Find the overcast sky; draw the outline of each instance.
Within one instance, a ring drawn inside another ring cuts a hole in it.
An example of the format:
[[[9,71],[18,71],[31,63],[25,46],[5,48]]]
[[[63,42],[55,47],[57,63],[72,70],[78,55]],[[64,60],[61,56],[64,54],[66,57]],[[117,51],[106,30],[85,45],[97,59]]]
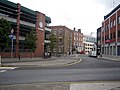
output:
[[[99,28],[100,27],[103,20],[104,20],[104,16],[110,12],[113,8],[114,7],[116,7],[119,3],[120,5],[120,0],[8,0],[16,3],[20,3],[23,7],[24,6],[35,11],[38,11],[43,13],[51,18],[52,22],[50,25],[62,25],[66,26],[71,29],[73,29],[75,27],[77,29],[81,29],[84,34],[88,34],[88,35],[92,32],[94,32],[94,36],[95,36],[97,28]]]

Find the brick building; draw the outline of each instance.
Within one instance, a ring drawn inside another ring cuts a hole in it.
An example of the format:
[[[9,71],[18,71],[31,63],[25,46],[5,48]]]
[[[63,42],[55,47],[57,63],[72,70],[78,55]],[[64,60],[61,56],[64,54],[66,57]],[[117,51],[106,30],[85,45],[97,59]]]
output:
[[[101,28],[100,26],[97,30],[97,50],[100,50],[101,52]]]
[[[115,8],[110,12],[110,13],[105,16],[104,17],[104,21],[102,22],[101,33],[101,51],[103,55],[118,56],[120,55],[120,4]]]
[[[75,30],[75,27],[73,31],[72,29],[72,37],[73,35],[72,40],[72,44],[73,50],[72,48],[73,52],[75,51],[79,53],[82,51],[83,51],[83,33],[81,33],[81,29],[78,29],[78,31]]]
[[[71,29],[67,28],[69,27],[63,26],[52,26],[51,25],[52,33],[57,36],[57,42],[58,40],[57,46],[54,50],[54,53],[59,54],[57,53],[62,54],[67,54],[68,52],[72,53],[72,33]]]
[[[19,57],[17,56],[21,55],[21,57],[29,57],[30,55],[30,51],[29,49],[25,47],[25,38],[26,34],[30,32],[32,28],[33,29],[37,32],[36,33],[37,41],[36,42],[37,46],[35,52],[34,51],[33,56],[37,57],[42,56],[43,53],[45,49],[46,49],[49,42],[49,34],[51,33],[51,29],[50,29],[49,25],[51,22],[51,18],[42,13],[38,11],[34,11],[25,7],[21,6],[21,4],[17,3],[18,4],[5,0],[0,0],[0,18],[2,18],[6,19],[6,20],[11,22],[12,29],[14,30],[13,51],[13,57]],[[3,57],[10,57],[11,53],[11,45],[9,45],[9,48],[5,48],[4,51],[0,52],[0,53],[2,56]],[[10,32],[10,30],[7,31]]]

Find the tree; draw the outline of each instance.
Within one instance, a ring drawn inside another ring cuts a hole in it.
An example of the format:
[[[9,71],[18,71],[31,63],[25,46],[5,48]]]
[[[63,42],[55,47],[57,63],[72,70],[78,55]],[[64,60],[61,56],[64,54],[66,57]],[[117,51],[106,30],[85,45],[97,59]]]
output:
[[[52,53],[53,53],[53,49],[56,48],[57,44],[57,39],[56,35],[52,34],[51,34],[49,38],[50,39],[50,43],[49,46]]]
[[[2,50],[6,47],[8,47],[10,39],[9,37],[11,26],[10,22],[5,19],[1,18],[0,21],[0,49]]]
[[[26,46],[26,47],[30,49],[30,52],[34,52],[36,49],[36,42],[37,38],[36,37],[36,33],[34,29],[33,29],[29,32],[31,33],[26,34],[25,40]]]

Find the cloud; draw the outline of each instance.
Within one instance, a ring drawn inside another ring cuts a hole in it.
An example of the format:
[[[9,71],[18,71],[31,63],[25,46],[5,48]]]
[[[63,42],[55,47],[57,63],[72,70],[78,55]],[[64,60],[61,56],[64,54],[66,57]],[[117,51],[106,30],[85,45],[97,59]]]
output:
[[[118,5],[120,4],[120,0],[95,0],[96,2],[105,6],[105,11],[106,9],[108,13],[109,12]]]
[[[90,32],[94,32],[96,33],[97,28],[99,28],[100,27],[103,20],[104,16],[110,12],[112,8],[112,2],[113,0],[37,0],[32,0],[28,2],[28,0],[23,0],[25,1],[19,0],[9,0],[17,3],[21,3],[21,5],[36,11],[36,10],[41,12],[45,14],[50,17],[51,17],[52,22],[51,25],[64,25],[71,29],[75,28],[74,27],[82,29],[82,32],[86,34],[89,34]],[[119,4],[120,2],[120,0],[115,0],[113,1],[115,1],[115,6]]]

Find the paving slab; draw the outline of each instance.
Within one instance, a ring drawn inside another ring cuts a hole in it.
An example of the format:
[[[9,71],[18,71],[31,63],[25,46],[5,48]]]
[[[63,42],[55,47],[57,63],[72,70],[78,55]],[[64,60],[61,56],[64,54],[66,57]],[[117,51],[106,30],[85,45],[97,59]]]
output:
[[[108,82],[110,81],[104,82],[105,81],[101,82],[96,81],[94,82],[79,82],[81,83],[77,82],[78,83],[74,82],[57,82],[53,83],[55,82],[47,83],[39,83],[33,84],[35,83],[31,84],[22,84],[10,85],[6,85],[0,86],[0,90],[120,90],[120,82],[116,82],[112,81],[114,82]]]

